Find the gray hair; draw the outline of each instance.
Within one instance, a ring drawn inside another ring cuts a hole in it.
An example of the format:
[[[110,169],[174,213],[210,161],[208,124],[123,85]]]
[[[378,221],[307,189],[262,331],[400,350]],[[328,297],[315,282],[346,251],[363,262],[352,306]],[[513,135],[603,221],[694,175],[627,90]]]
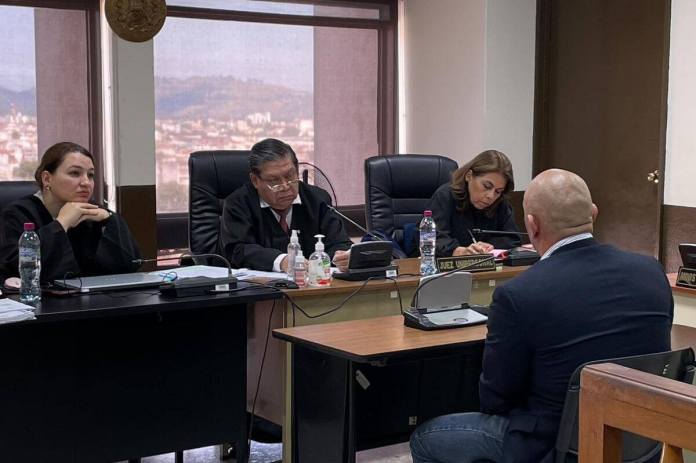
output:
[[[295,153],[289,145],[279,140],[271,138],[268,138],[258,142],[251,148],[251,152],[249,156],[249,167],[251,172],[257,175],[260,173],[263,163],[267,162],[281,160],[290,157],[295,168],[298,169],[298,161]]]

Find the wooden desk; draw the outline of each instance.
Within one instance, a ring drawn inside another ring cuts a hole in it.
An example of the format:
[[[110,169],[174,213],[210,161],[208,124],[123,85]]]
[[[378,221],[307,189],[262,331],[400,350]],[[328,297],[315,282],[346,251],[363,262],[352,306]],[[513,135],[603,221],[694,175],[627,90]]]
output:
[[[581,377],[579,447],[579,463],[621,463],[622,430],[628,431],[681,448],[696,450],[696,387],[676,381],[609,363],[588,366],[583,371]],[[667,454],[674,457],[680,453],[667,446]]]
[[[254,395],[266,338],[269,316],[272,329],[294,326],[302,326],[342,321],[372,318],[400,314],[400,305],[395,283],[388,279],[369,282],[340,309],[328,315],[317,318],[309,318],[295,310],[286,301],[278,302],[274,310],[271,303],[259,303],[249,312],[248,341],[249,362],[247,380],[249,410]],[[292,361],[289,347],[279,340],[271,339],[268,346],[258,400],[256,406],[256,414],[272,422],[284,425],[284,451],[290,449],[290,398],[288,394],[290,381],[290,368],[285,367]],[[346,297],[359,288],[364,282],[353,282],[334,279],[330,288],[304,288],[285,292],[311,316],[316,316],[341,303]],[[486,305],[490,303],[492,294],[496,286],[523,272],[529,267],[499,267],[497,271],[473,273],[472,303]],[[420,276],[398,276],[397,282],[403,306],[407,308],[420,280]],[[400,275],[417,275],[419,271],[419,258],[396,260]]]
[[[137,290],[59,298],[45,297],[34,321],[0,325],[0,351],[3,357],[0,375],[0,460],[11,462],[72,462],[117,461],[227,442],[237,442],[240,461],[247,461],[246,384],[246,304],[281,297],[277,291],[255,288],[237,293],[171,299],[160,296],[157,291]]]
[[[318,318],[309,318],[293,309],[287,301],[279,301],[274,310],[271,325],[272,329],[293,326],[299,326],[349,320],[372,318],[399,314],[401,309],[394,281],[379,280],[369,282],[339,310],[329,315]],[[283,378],[286,360],[286,346],[282,342],[272,339],[269,343],[257,412],[261,416],[276,423],[283,423]],[[338,305],[351,293],[357,290],[364,283],[338,280],[333,280],[330,288],[304,288],[296,290],[286,290],[287,294],[310,315],[314,316]],[[259,303],[249,314],[249,360],[248,385],[250,400],[256,388],[255,380],[263,353],[269,317],[272,309],[272,303]],[[492,293],[496,286],[525,271],[528,267],[500,267],[498,271],[473,273],[472,303],[486,305],[490,303]],[[403,305],[407,308],[419,282],[420,276],[399,276],[397,282]],[[419,271],[419,258],[396,260],[400,275],[416,275]]]
[[[369,412],[364,409],[365,392],[353,378],[361,371],[376,366],[387,367],[381,377],[389,376],[389,368],[401,368],[408,363],[422,359],[450,359],[463,354],[468,360],[469,371],[460,370],[460,374],[474,372],[475,376],[469,379],[468,393],[478,397],[478,376],[473,356],[481,354],[487,330],[485,325],[438,331],[422,331],[403,326],[403,316],[392,316],[371,319],[273,330],[273,336],[293,344],[292,401],[292,463],[302,463],[328,461],[354,462],[355,451],[366,448],[378,441],[362,439],[360,426],[369,426]],[[426,407],[399,401],[399,385],[394,385],[393,397],[384,397],[388,407],[395,409],[418,410],[415,415],[396,415],[397,420],[415,418],[412,427],[434,416],[466,410],[458,405],[428,402],[433,398],[449,392],[431,383],[427,388],[408,389],[400,397],[417,395],[410,400],[425,403]],[[696,328],[674,325],[672,331],[672,349],[696,346]],[[400,438],[405,441],[410,433],[389,436],[394,441]],[[442,382],[457,380],[455,376],[441,377]],[[430,394],[421,394],[421,390],[427,390]]]
[[[677,323],[696,327],[696,289],[694,289],[676,286],[677,273],[670,273],[667,276],[672,288],[675,306],[674,317],[674,323]]]

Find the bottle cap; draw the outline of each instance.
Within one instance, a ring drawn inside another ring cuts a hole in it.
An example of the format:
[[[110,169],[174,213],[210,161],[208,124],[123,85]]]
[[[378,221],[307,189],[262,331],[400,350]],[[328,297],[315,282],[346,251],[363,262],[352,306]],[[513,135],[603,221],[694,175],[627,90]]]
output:
[[[315,245],[315,251],[324,251],[324,243],[322,242],[322,238],[324,238],[324,235],[320,234],[314,235],[315,238],[317,238],[317,242]]]
[[[430,210],[425,210],[423,214],[425,218],[426,217],[431,217],[432,215],[432,211]]]
[[[26,223],[24,223],[23,226],[24,231],[34,231],[35,229],[35,224],[30,222]]]
[[[300,264],[304,265],[305,261],[304,255],[300,253],[298,253],[295,257],[295,264],[302,263]]]

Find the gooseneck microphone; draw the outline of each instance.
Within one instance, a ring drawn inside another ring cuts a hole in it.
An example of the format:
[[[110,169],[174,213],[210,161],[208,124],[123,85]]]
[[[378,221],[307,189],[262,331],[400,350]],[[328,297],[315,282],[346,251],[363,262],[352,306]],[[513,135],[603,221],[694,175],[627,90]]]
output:
[[[228,270],[228,276],[232,276],[232,267],[228,259],[223,256],[219,254],[211,253],[195,253],[197,254],[189,253],[185,253],[177,258],[180,266],[183,259],[186,258],[211,257],[215,257],[224,262]],[[150,262],[155,262],[168,260],[172,260],[172,257],[156,257],[158,258],[139,259],[135,259],[131,261],[135,264],[142,265],[143,263]]]
[[[435,277],[429,279],[424,282],[420,283],[416,289],[412,297],[411,304],[412,307],[416,307],[418,299],[418,294],[422,288],[431,282],[454,273],[468,270],[469,269],[481,264],[495,259],[495,257],[491,255],[471,264],[445,272],[437,274]]]
[[[515,231],[502,231],[492,230],[478,229],[476,228],[471,230],[473,234],[478,234],[501,235],[513,235],[518,236],[523,235],[527,237],[528,233]]]
[[[379,236],[368,230],[339,211],[334,207],[328,204],[327,203],[327,207],[339,216],[353,225],[364,233],[372,238],[377,241],[387,242],[392,243],[391,240],[384,237]],[[393,257],[398,259],[407,258],[406,254],[402,251],[398,249],[392,248],[392,253]]]

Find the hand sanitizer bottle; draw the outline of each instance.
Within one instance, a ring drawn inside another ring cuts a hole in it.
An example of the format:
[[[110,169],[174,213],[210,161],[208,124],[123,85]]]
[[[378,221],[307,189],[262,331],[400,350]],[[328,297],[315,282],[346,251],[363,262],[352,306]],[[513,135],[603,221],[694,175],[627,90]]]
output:
[[[331,283],[331,273],[330,269],[331,263],[329,256],[324,250],[324,244],[322,241],[325,235],[318,234],[314,236],[317,238],[317,242],[315,246],[315,250],[311,255],[309,259],[309,286],[318,287],[328,287]]]
[[[295,263],[297,255],[303,256],[299,241],[297,234],[299,230],[292,230],[292,234],[290,240],[290,242],[287,247],[287,272],[288,276],[291,281],[295,281]]]

